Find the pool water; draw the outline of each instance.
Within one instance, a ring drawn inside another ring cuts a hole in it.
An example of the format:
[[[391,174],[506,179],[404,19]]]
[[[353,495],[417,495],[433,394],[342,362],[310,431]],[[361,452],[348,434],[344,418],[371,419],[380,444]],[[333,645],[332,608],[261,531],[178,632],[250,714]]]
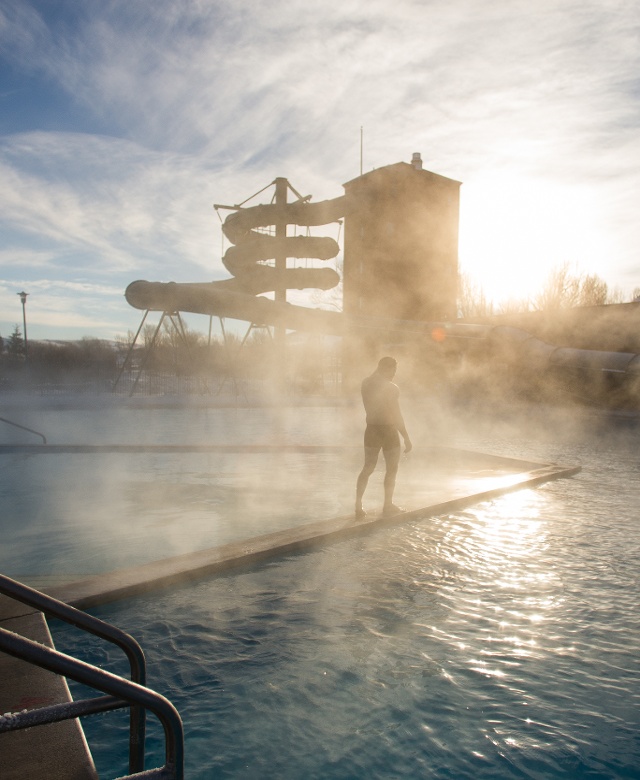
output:
[[[52,582],[59,583],[212,547],[285,528],[300,522],[340,515],[352,506],[353,485],[343,479],[345,470],[355,473],[361,454],[354,448],[347,448],[340,459],[330,452],[296,453],[286,449],[269,453],[220,451],[150,452],[109,452],[42,454],[6,452],[0,455],[0,525],[6,540],[0,547],[0,570],[37,587]],[[325,430],[335,416],[328,410],[316,409],[312,425],[301,410],[286,416],[286,422],[278,411],[221,409],[51,408],[25,407],[6,416],[45,434],[49,444],[56,445],[241,445],[276,445],[341,443],[341,431],[328,439]],[[37,443],[23,431],[0,426],[1,443]]]
[[[422,520],[274,561],[259,568],[101,608],[93,612],[135,635],[147,652],[150,685],[171,699],[182,715],[186,732],[186,776],[190,778],[492,778],[640,778],[640,549],[638,491],[640,428],[611,425],[589,430],[543,424],[531,429],[492,421],[456,428],[456,445],[510,456],[583,465],[579,475],[500,497],[460,513]],[[83,721],[99,769],[107,778],[126,773],[126,717],[113,713]],[[124,673],[118,653],[91,639],[81,639],[83,658]],[[53,625],[58,649],[79,651],[76,631]],[[162,734],[151,723],[149,767],[162,763]]]
[[[335,408],[238,410],[217,408],[185,409],[29,409],[16,416],[34,429],[45,430],[49,444],[98,446],[98,450],[49,452],[38,443],[34,451],[4,450],[0,453],[0,526],[6,542],[0,546],[0,570],[35,587],[54,585],[232,543],[349,513],[353,510],[355,477],[361,468],[361,430],[355,428],[353,410]],[[491,481],[510,474],[500,466],[447,464],[434,458],[432,449],[418,445],[409,459],[404,459],[398,495],[416,508],[492,487]],[[372,478],[366,506],[382,503],[382,457],[379,468]],[[27,437],[23,431],[0,429],[20,444]],[[108,450],[114,444],[127,447],[142,445],[149,449]],[[163,445],[180,445],[181,451],[161,451]],[[220,449],[200,450],[202,444]],[[526,472],[526,463],[514,468]],[[306,445],[304,452],[293,448]]]

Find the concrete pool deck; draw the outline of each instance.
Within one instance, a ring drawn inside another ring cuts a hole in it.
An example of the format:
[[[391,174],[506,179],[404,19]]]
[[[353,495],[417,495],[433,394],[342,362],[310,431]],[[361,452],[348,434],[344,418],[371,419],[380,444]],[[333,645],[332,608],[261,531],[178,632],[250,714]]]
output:
[[[229,572],[258,565],[267,560],[312,549],[394,525],[423,520],[462,509],[516,490],[535,487],[548,481],[571,476],[580,471],[580,467],[539,463],[445,448],[434,448],[429,456],[456,479],[436,480],[428,489],[416,483],[409,492],[420,506],[391,517],[371,515],[357,521],[352,514],[319,520],[221,545],[159,560],[40,589],[60,600],[82,609]],[[95,769],[79,721],[70,721],[2,735],[2,778],[47,777],[51,780],[96,779]],[[69,692],[64,679],[19,660],[0,655],[0,714],[69,700]],[[0,596],[0,626],[48,645],[53,643],[43,615],[7,597]],[[37,445],[31,448],[41,454],[68,452],[72,444],[62,448]],[[420,480],[421,468],[406,474],[407,483]]]
[[[79,720],[68,720],[38,727],[0,734],[1,761],[0,776],[5,780],[23,780],[27,778],[46,778],[50,780],[98,780],[98,776]],[[0,653],[0,715],[72,701],[66,679],[21,660]],[[53,648],[53,641],[43,614],[6,596],[0,595],[0,627]]]

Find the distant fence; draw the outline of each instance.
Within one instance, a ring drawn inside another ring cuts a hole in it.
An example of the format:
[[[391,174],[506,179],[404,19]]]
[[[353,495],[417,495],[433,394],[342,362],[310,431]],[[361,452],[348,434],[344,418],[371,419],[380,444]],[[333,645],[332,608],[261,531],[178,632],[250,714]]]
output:
[[[269,392],[269,381],[262,378],[221,375],[212,376],[200,375],[180,375],[147,371],[127,370],[118,378],[117,371],[99,371],[92,375],[88,374],[68,376],[64,381],[44,380],[29,372],[28,367],[23,367],[23,371],[0,374],[0,393],[16,393],[50,397],[66,395],[97,395],[110,394],[118,396],[195,396],[230,397],[242,400]],[[331,396],[340,394],[340,373],[333,370],[313,377],[289,377],[280,386],[280,391],[289,396],[309,396],[314,395]]]

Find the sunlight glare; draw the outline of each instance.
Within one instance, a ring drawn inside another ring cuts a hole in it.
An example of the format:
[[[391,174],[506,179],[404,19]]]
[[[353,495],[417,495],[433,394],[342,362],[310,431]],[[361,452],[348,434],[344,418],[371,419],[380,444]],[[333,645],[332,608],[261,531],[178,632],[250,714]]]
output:
[[[541,290],[550,272],[566,264],[578,275],[584,273],[603,275],[601,270],[607,256],[608,242],[596,211],[594,193],[585,187],[571,187],[548,180],[495,173],[484,176],[465,184],[461,191],[460,246],[460,270],[482,289],[487,299],[498,305],[511,300],[525,300],[536,296]]]

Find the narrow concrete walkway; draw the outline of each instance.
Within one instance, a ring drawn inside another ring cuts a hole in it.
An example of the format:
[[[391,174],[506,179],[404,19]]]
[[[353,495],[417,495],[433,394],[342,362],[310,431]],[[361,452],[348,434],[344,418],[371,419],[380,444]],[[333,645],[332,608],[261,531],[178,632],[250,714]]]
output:
[[[288,554],[302,551],[372,531],[378,528],[424,519],[455,511],[515,490],[534,487],[548,481],[573,475],[580,471],[580,467],[571,467],[548,464],[536,464],[508,459],[494,458],[503,465],[518,465],[528,469],[518,472],[497,475],[483,482],[484,490],[476,484],[467,494],[444,498],[429,505],[389,517],[369,515],[359,521],[351,514],[298,526],[227,544],[133,567],[119,569],[111,572],[47,589],[48,594],[77,608],[86,609],[110,602],[133,597],[157,589],[170,587],[174,585],[256,565],[266,560]]]

